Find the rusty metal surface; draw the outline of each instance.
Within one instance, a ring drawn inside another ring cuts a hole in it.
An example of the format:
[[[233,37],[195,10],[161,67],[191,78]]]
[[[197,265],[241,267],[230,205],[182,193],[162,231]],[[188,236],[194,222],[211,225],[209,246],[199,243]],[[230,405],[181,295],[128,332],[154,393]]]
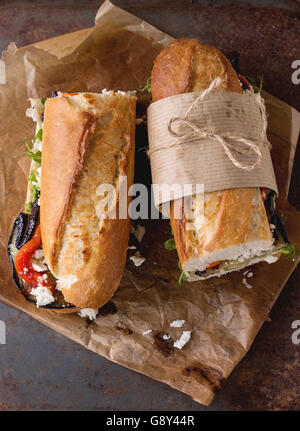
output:
[[[87,350],[36,322],[25,314],[0,303],[0,319],[6,322],[7,334],[6,345],[0,345],[0,410],[49,410],[53,409],[68,410],[283,410],[300,410],[300,374],[299,347],[291,342],[292,321],[299,319],[299,295],[300,273],[299,268],[293,274],[270,315],[271,320],[265,323],[247,355],[231,375],[209,408],[192,401],[189,397],[153,380],[112,363]],[[250,1],[246,2],[222,0],[213,2],[201,1],[115,0],[115,4],[139,16],[161,29],[176,37],[199,37],[202,41],[219,47],[226,55],[237,50],[240,54],[241,72],[248,75],[264,74],[266,90],[300,110],[300,87],[291,83],[291,61],[300,58],[300,2],[295,0],[283,1]],[[65,0],[45,0],[16,2],[0,0],[0,51],[6,48],[10,41],[14,41],[20,46],[93,25],[94,15],[101,1]],[[290,193],[290,201],[300,209],[300,183],[298,174],[300,167],[300,146],[298,150]]]

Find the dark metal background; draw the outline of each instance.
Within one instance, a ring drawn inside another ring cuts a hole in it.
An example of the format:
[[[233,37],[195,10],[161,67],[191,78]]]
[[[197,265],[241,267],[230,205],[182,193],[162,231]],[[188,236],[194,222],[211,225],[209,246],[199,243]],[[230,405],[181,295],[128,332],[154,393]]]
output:
[[[0,345],[0,410],[155,410],[300,410],[300,372],[299,347],[291,342],[292,322],[300,318],[299,297],[300,272],[297,268],[270,314],[271,321],[265,323],[247,355],[231,375],[209,408],[200,405],[192,401],[189,397],[153,380],[117,365],[87,350],[38,323],[23,313],[0,303],[0,319],[6,322],[7,332],[7,345]],[[201,41],[215,45],[226,54],[236,50],[241,54],[241,73],[254,76],[259,72],[265,75],[265,89],[300,110],[300,87],[291,83],[291,62],[296,59],[300,60],[300,2],[295,0],[285,1],[199,1],[115,0],[115,4],[142,18],[175,37],[199,37]],[[100,4],[100,0],[43,0],[19,2],[0,0],[0,51],[6,48],[10,41],[15,41],[18,47],[93,25],[94,16]],[[299,145],[290,193],[290,201],[300,209],[299,175],[300,161]]]

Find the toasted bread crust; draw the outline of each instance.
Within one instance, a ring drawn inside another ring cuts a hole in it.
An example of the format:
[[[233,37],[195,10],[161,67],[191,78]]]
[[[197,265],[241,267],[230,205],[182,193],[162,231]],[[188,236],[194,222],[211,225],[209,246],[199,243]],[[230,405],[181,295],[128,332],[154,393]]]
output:
[[[62,233],[62,227],[71,205],[73,195],[77,178],[83,166],[84,156],[89,138],[95,128],[96,118],[87,112],[76,111],[71,106],[66,97],[48,99],[45,106],[45,117],[43,131],[43,153],[41,177],[41,182],[43,185],[40,198],[41,206],[40,214],[41,218],[41,230],[43,241],[43,251],[49,267],[53,274],[57,259]]]
[[[66,301],[80,308],[98,308],[105,304],[111,297],[118,286],[124,269],[129,236],[129,219],[115,219],[103,218],[98,209],[103,196],[96,190],[103,184],[110,184],[115,187],[116,192],[114,204],[118,210],[120,194],[119,187],[119,176],[127,176],[127,187],[133,183],[134,163],[135,98],[118,94],[107,95],[100,99],[89,93],[81,94],[83,107],[70,96],[51,99],[46,102],[44,126],[41,186],[41,222],[42,240],[45,257],[53,274],[58,278],[58,282]]]
[[[186,265],[190,259],[200,259],[215,251],[242,244],[247,241],[267,241],[272,245],[272,237],[262,199],[258,189],[252,188],[245,188],[205,193],[204,213],[207,221],[206,226],[201,226],[198,230],[188,231],[186,227],[187,219],[176,219],[175,215],[183,204],[181,200],[171,202],[171,224],[181,265],[185,269]],[[151,84],[153,101],[178,94],[189,92],[200,92],[206,89],[216,77],[221,77],[222,83],[216,89],[242,93],[242,89],[237,75],[231,65],[230,61],[216,48],[200,44],[197,39],[178,39],[163,50],[161,52],[155,61],[151,78]],[[254,224],[253,217],[257,217]],[[196,200],[196,195],[191,198]]]
[[[216,77],[222,77],[222,84],[217,88],[220,90],[228,90],[243,93],[237,76],[229,61],[220,51],[213,47],[200,44],[197,39],[178,39],[162,50],[155,60],[151,76],[151,82],[152,98],[154,102],[161,99],[175,95],[190,92],[199,92],[205,90]]]

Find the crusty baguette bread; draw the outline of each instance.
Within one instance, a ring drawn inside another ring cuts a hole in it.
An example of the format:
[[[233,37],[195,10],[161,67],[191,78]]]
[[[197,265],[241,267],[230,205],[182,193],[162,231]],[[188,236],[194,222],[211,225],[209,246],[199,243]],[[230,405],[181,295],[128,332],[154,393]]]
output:
[[[114,204],[118,210],[119,200],[119,176],[127,176],[128,187],[132,184],[134,172],[135,97],[125,93],[108,93],[104,94],[80,93],[76,95],[65,95],[46,100],[43,133],[43,148],[41,178],[40,216],[43,251],[50,269],[57,279],[65,300],[81,308],[99,308],[110,299],[118,286],[124,270],[129,236],[129,219],[111,219],[103,217],[99,210],[99,205],[104,196],[98,196],[97,188],[102,184],[110,184],[116,186],[116,198]]]
[[[205,193],[204,210],[204,217],[197,217],[196,213],[189,214],[189,220],[175,218],[179,206],[184,204],[179,200],[171,202],[171,222],[177,250],[182,267],[190,280],[202,279],[214,275],[220,275],[230,270],[211,271],[207,274],[203,274],[210,264],[219,261],[237,259],[241,257],[240,268],[250,263],[249,258],[256,256],[262,250],[266,250],[272,246],[273,240],[269,225],[260,190],[255,188],[241,188]],[[155,61],[151,77],[152,98],[154,102],[163,98],[188,92],[199,92],[205,90],[215,78],[220,77],[223,83],[216,89],[242,93],[242,89],[237,75],[231,65],[230,61],[219,51],[213,47],[201,45],[197,39],[178,39],[160,52]],[[190,208],[195,208],[198,197],[194,196],[190,198]],[[186,229],[186,222],[194,223],[196,229],[190,230]]]

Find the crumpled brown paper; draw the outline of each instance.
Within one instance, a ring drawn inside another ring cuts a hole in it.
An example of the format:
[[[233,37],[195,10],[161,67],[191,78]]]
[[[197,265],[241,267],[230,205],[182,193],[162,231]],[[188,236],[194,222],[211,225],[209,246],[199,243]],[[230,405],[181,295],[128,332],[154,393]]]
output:
[[[6,85],[0,85],[0,188],[1,210],[0,237],[0,300],[25,312],[39,321],[91,350],[113,361],[164,382],[204,404],[209,404],[223,381],[246,353],[295,266],[293,262],[284,256],[275,264],[261,263],[253,267],[254,276],[247,281],[253,286],[250,290],[242,284],[242,273],[237,272],[225,277],[178,286],[177,253],[164,248],[164,241],[169,238],[169,223],[161,220],[145,221],[146,233],[141,243],[134,243],[147,260],[138,268],[129,260],[120,286],[111,302],[103,308],[96,321],[90,324],[76,315],[62,315],[34,307],[19,294],[13,284],[6,250],[8,237],[14,219],[23,208],[26,190],[29,162],[24,156],[24,137],[33,137],[34,125],[25,115],[28,97],[49,96],[52,90],[73,91],[98,91],[103,88],[128,90],[143,86],[150,73],[153,61],[160,47],[156,44],[170,42],[171,38],[133,16],[105,2],[97,14],[97,26],[18,50],[12,43],[4,56],[6,75],[2,74],[0,82],[6,81]],[[265,94],[269,116],[269,138],[273,146],[272,156],[279,190],[279,208],[287,217],[286,231],[300,253],[300,215],[286,200],[299,129],[299,113],[279,100]],[[150,186],[149,165],[144,151],[136,151],[136,181],[143,181]],[[180,350],[173,349],[173,342],[180,337],[183,330],[192,330],[190,342]],[[146,129],[137,128],[137,148],[146,147]],[[185,319],[182,329],[169,326],[174,319]],[[165,341],[162,334],[168,334],[171,338]],[[143,335],[150,328],[152,333]]]
[[[184,190],[184,184],[205,184],[205,192],[243,187],[266,187],[278,192],[270,153],[265,132],[267,123],[266,114],[262,116],[263,99],[257,94],[242,94],[215,90],[210,92],[200,103],[199,98],[203,93],[188,93],[172,96],[152,103],[147,110],[147,121],[149,141],[149,151],[153,184],[181,185],[172,196],[165,197],[154,188],[154,199],[157,207],[173,199],[191,196],[195,192]],[[241,166],[254,166],[257,162],[257,153],[250,147],[252,143],[261,154],[261,159],[255,169],[245,170]],[[239,137],[246,138],[247,146],[239,141]],[[217,135],[223,139],[223,145],[213,136]],[[223,150],[225,145],[232,158]],[[243,154],[238,153],[235,149],[243,151]],[[196,131],[200,129],[201,134]]]

